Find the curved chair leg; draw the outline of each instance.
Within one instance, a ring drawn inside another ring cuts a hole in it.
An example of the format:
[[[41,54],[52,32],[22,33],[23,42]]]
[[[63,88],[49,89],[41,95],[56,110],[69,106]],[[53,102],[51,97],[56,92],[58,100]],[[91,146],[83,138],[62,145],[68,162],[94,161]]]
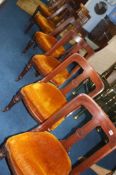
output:
[[[1,148],[0,149],[0,160],[6,157],[5,151],[4,148],[5,147]]]
[[[35,42],[33,46],[33,50],[34,49],[39,46],[38,45],[38,44]]]
[[[31,20],[29,25],[28,26],[25,30],[24,32],[25,34],[29,32],[35,23],[33,20]]]
[[[21,80],[24,76],[31,68],[33,66],[32,57],[31,57],[30,61],[28,63],[24,68],[23,70],[19,75],[16,80],[17,81]]]
[[[22,52],[25,53],[32,47],[35,45],[34,36],[33,36],[31,40],[28,42],[26,46]]]
[[[17,103],[21,100],[21,96],[20,93],[18,93],[14,96],[13,97],[8,105],[4,108],[3,112],[5,112],[9,110]]]

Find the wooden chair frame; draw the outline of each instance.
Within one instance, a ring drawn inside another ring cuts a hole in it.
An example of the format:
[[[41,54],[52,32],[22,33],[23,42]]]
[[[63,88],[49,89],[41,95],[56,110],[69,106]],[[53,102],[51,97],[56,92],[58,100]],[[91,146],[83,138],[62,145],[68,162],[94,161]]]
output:
[[[111,152],[116,149],[116,129],[112,123],[102,109],[98,106],[93,99],[88,96],[84,94],[81,94],[68,103],[61,109],[55,114],[48,119],[42,124],[38,127],[32,130],[34,132],[38,132],[49,131],[49,128],[51,128],[51,126],[62,118],[62,116],[66,116],[67,115],[71,112],[75,110],[80,108],[82,106],[86,108],[92,116],[92,118],[90,121],[80,128],[79,128],[70,136],[66,139],[62,140],[61,142],[66,150],[68,152],[72,146],[74,144],[80,141],[86,137],[92,130],[98,128],[96,127],[101,127],[104,132],[108,138],[109,142],[105,144],[105,145],[95,152],[89,157],[88,157],[85,159],[80,163],[73,167],[71,172],[70,175],[75,175],[79,174],[84,171],[103,158]],[[4,144],[4,146],[0,151],[1,153],[1,158],[5,157],[9,157],[8,154]],[[12,168],[13,170],[13,166],[10,164]]]
[[[69,151],[72,146],[72,145],[81,140],[89,133],[95,128],[100,126],[103,130],[107,136],[109,140],[109,142],[104,146],[89,157],[87,158],[81,163],[72,169],[71,175],[76,175],[84,171],[92,165],[99,161],[100,160],[111,152],[116,149],[116,129],[115,127],[101,108],[88,96],[84,94],[81,94],[66,105],[56,114],[51,117],[45,122],[33,131],[42,131],[49,130],[50,126],[51,126],[60,119],[60,117],[65,115],[65,116],[72,111],[81,106],[84,106],[89,112],[93,117],[90,121],[81,128],[77,129],[75,133],[71,135],[68,139],[62,141],[63,145],[64,145],[65,149]]]
[[[59,47],[61,43],[61,45],[63,45],[67,42],[75,38],[75,36],[77,36],[79,32],[83,38],[84,37],[86,36],[86,32],[85,31],[82,27],[80,21],[78,20],[75,21],[74,17],[70,17],[59,26],[50,34],[48,35],[51,36],[56,37],[58,35],[71,24],[73,28],[65,33],[65,35],[55,43],[59,42]],[[32,47],[34,48],[38,46],[40,47],[39,44],[36,39],[35,34],[34,34],[32,38],[27,44],[25,48],[23,49],[23,53],[25,53]],[[51,52],[51,49],[57,44],[53,44],[55,45],[50,49]],[[64,43],[64,44],[61,42],[62,40]]]

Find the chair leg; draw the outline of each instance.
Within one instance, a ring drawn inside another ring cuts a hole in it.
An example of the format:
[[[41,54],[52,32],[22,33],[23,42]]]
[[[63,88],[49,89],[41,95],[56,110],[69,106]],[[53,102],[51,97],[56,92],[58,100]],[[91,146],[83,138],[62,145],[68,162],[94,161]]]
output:
[[[30,23],[24,32],[25,34],[29,32],[35,23],[32,19]]]
[[[35,42],[33,46],[33,48],[34,50],[37,46],[38,47],[37,43]]]
[[[32,46],[36,43],[35,42],[33,38],[26,44],[28,45],[24,48],[23,53],[25,53],[32,47],[34,47]]]
[[[4,108],[3,112],[5,112],[9,110],[17,103],[21,100],[21,96],[19,91],[14,97],[13,95],[13,97],[8,105]]]
[[[17,81],[21,80],[24,76],[31,68],[33,65],[32,56],[30,60],[28,63],[24,68],[23,70],[19,75],[16,80]]]
[[[0,148],[0,160],[4,158],[5,158],[6,154],[5,156],[5,150],[2,148]]]

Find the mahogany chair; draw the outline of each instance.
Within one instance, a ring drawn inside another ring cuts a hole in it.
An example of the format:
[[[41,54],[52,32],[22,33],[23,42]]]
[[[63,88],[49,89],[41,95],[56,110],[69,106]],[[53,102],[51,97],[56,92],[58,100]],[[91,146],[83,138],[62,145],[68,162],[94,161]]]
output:
[[[58,9],[54,9],[53,11],[53,8],[51,13],[51,10],[47,10],[47,8],[45,13],[41,13],[39,12],[38,14],[38,10],[41,11],[41,7],[40,9],[41,6],[38,6],[38,7],[30,19],[30,23],[26,30],[25,29],[25,33],[26,33],[32,28],[34,24],[36,24],[40,27],[42,31],[46,33],[50,33],[54,30],[55,30],[56,27],[59,22],[63,20],[64,22],[65,18],[65,12],[69,17],[71,9],[71,8],[68,4],[64,4]]]
[[[7,105],[3,111],[7,111],[14,105],[21,100],[23,100],[23,101],[31,115],[38,121],[42,123],[48,118],[60,109],[67,103],[68,103],[66,96],[67,94],[84,82],[89,78],[95,84],[95,88],[90,92],[88,94],[92,97],[94,97],[100,93],[104,89],[104,85],[101,79],[97,73],[94,70],[87,62],[87,61],[78,54],[74,54],[68,58],[58,66],[50,73],[43,79],[41,81],[28,85],[24,87],[12,98],[11,102]],[[53,84],[52,81],[56,79],[60,79],[59,72],[63,72],[67,66],[68,66],[72,63],[76,63],[79,65],[78,69],[79,71],[79,66],[83,71],[82,72],[79,76],[74,77],[65,87],[61,87],[60,89]],[[53,128],[57,127],[61,121],[59,121]]]
[[[38,12],[42,13],[44,16],[48,17],[52,15],[55,10],[60,8],[62,4],[63,5],[65,2],[65,0],[60,0],[56,1],[52,2],[54,1],[50,1],[46,4],[41,1],[40,0],[39,5],[35,11],[32,17],[34,17],[37,13]]]
[[[56,67],[61,63],[61,60],[59,60],[51,56],[45,55],[34,55],[30,60],[26,66],[20,74],[17,79],[17,81],[18,81],[23,78],[24,75],[33,67],[35,68],[37,73],[39,74],[39,73],[45,76],[49,73]],[[92,48],[86,43],[82,37],[78,36],[73,39],[75,39],[77,43],[65,52],[65,58],[62,60],[64,60],[74,53],[78,53],[80,50],[84,49],[85,53],[85,58],[88,59],[94,52]],[[63,78],[60,79],[60,81],[57,79],[56,78],[54,84],[59,85],[63,83],[63,81],[64,81],[72,75],[66,69],[58,75]],[[55,51],[56,47],[58,48],[56,44],[50,55]],[[71,33],[71,32],[72,31],[68,32]],[[66,40],[66,35],[65,38]],[[69,35],[68,36],[69,38]]]
[[[8,160],[13,173],[14,174],[22,175],[22,171],[24,175],[33,175],[38,174],[45,175],[45,174],[49,175],[53,174],[60,175],[78,175],[84,171],[103,158],[111,152],[116,149],[116,129],[108,117],[100,107],[94,102],[92,98],[84,94],[81,94],[63,107],[63,108],[50,118],[47,120],[37,128],[29,132],[24,133],[10,137],[6,142],[1,150],[1,158],[6,157]],[[79,163],[72,167],[71,161],[67,153],[71,148],[74,144],[82,140],[92,131],[98,127],[99,125],[108,138],[108,142],[101,147],[96,151]],[[71,112],[82,107],[82,106],[88,110],[92,117],[85,125],[80,128],[77,128],[75,132],[67,138],[59,141],[54,135],[48,132],[49,128],[50,128],[57,122],[62,119],[62,116],[66,116]]]
[[[56,45],[57,40],[56,36],[60,35],[58,34],[60,33],[65,29],[71,25],[74,29],[76,33],[82,32],[83,34],[84,32],[84,28],[83,30],[81,26],[87,22],[87,21],[90,17],[88,12],[88,10],[86,14],[84,10],[83,9],[82,13],[80,12],[78,13],[79,15],[78,19],[76,21],[75,17],[71,17],[66,20],[59,26],[50,34],[49,35],[42,32],[36,32],[23,51],[23,53],[26,53],[28,49],[32,47],[33,46],[38,46],[46,52],[54,46],[55,43]],[[59,57],[59,56],[63,55],[64,51],[65,51],[64,47],[60,46],[62,47],[60,47],[56,50],[55,51],[52,55],[55,57]]]
[[[72,7],[72,4],[73,0],[70,4],[70,0],[66,1],[65,0],[63,1],[59,1],[55,3],[54,2],[54,7],[52,4],[51,10],[47,10],[46,8],[46,13],[43,14],[45,15],[42,15],[43,13],[38,13],[38,9],[41,12],[41,6],[39,6],[38,7],[31,18],[30,23],[26,30],[25,31],[26,33],[31,29],[34,24],[36,24],[41,28],[43,32],[48,33],[46,34],[53,32],[57,26],[67,19],[68,18],[73,16],[77,18],[77,16],[76,14],[80,12],[78,11],[81,11],[86,14],[87,12],[88,14],[88,11],[82,3],[79,3],[79,7],[77,9],[73,7],[75,3],[74,3]],[[52,9],[52,14],[51,12]],[[41,3],[39,4],[41,5]],[[57,6],[57,10],[56,8]]]

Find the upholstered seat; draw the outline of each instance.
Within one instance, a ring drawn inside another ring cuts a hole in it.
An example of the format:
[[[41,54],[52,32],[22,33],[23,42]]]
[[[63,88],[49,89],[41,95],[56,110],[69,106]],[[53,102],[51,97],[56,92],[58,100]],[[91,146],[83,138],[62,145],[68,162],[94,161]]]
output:
[[[42,30],[43,31],[46,33],[50,33],[54,31],[52,30],[55,30],[55,25],[51,20],[47,20],[44,16],[43,17],[40,13],[38,14],[34,17],[35,21],[40,27]]]
[[[21,89],[21,93],[23,97],[23,99],[25,103],[28,107],[30,112],[31,112],[33,116],[42,122],[44,121],[52,115],[62,107],[67,102],[65,97],[57,87],[51,83],[48,83],[38,82],[36,83],[35,83],[28,85]],[[59,124],[62,120],[55,124],[53,128],[58,126]]]
[[[49,73],[61,63],[60,61],[59,61],[55,58],[50,56],[40,55],[35,55],[32,59],[33,62],[36,67],[36,69],[44,75],[47,75]],[[70,75],[68,71],[67,70],[66,68],[65,70],[64,70],[60,72],[53,78],[53,82],[54,82],[58,85],[60,85],[64,83],[68,78]]]
[[[54,37],[44,33],[40,32],[36,32],[35,35],[35,39],[38,45],[45,51],[46,51],[46,52],[50,50],[57,41],[58,40]],[[57,50],[55,50],[52,54],[53,57],[60,57],[65,51],[64,47],[60,46]]]
[[[50,8],[44,3],[41,1],[39,1],[39,6],[41,10],[42,14],[43,14],[48,17],[52,15]]]
[[[28,132],[26,133],[14,136],[8,139],[6,143],[6,147],[8,152],[10,161],[17,175],[69,175],[69,174],[71,170],[71,162],[66,151],[63,146],[57,138],[53,135],[47,132]]]

